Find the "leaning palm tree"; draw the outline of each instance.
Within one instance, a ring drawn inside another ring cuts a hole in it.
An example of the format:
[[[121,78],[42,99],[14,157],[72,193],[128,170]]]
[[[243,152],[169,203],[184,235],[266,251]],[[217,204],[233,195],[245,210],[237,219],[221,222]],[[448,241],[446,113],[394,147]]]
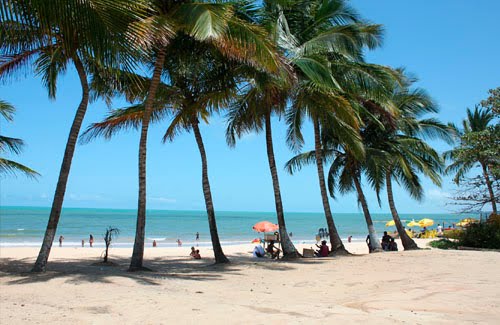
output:
[[[290,92],[291,106],[287,114],[287,121],[289,125],[288,143],[294,151],[299,151],[304,143],[301,128],[305,115],[311,119],[314,131],[316,161],[320,190],[333,253],[338,254],[346,253],[333,219],[324,177],[323,156],[321,140],[322,127],[331,127],[324,123],[333,123],[335,128],[357,155],[362,155],[361,143],[358,135],[359,123],[357,96],[349,88],[368,88],[377,82],[378,77],[388,75],[384,69],[369,66],[363,63],[362,52],[364,47],[375,48],[381,43],[381,29],[379,25],[365,24],[353,9],[340,0],[321,1],[308,1],[306,6],[302,1],[286,1],[277,3],[265,2],[266,9],[274,15],[276,23],[275,32],[278,36],[279,44],[290,61],[298,80],[297,84]]]
[[[78,134],[88,105],[90,92],[87,76],[89,68],[94,63],[109,65],[116,65],[118,51],[125,58],[125,52],[118,41],[123,39],[127,22],[137,18],[143,11],[143,4],[122,0],[91,0],[87,1],[67,0],[56,0],[48,2],[43,0],[15,0],[0,3],[1,30],[0,35],[0,78],[4,79],[31,67],[36,74],[41,76],[43,84],[47,89],[50,98],[56,98],[57,77],[68,69],[69,64],[73,64],[79,77],[82,91],[82,97],[70,130],[46,230],[40,252],[33,268],[35,272],[45,271],[46,266],[60,217],[65,192]]]
[[[0,174],[10,174],[14,175],[18,172],[20,172],[31,178],[35,178],[41,174],[28,167],[12,160],[0,157]],[[15,154],[20,154],[24,145],[23,140],[17,138],[13,138],[0,135],[0,153],[3,154],[7,152]],[[0,100],[0,114],[5,120],[9,122],[13,121],[13,117],[15,109],[12,105],[5,101]]]
[[[490,177],[490,165],[488,158],[469,149],[467,143],[467,136],[487,130],[491,121],[495,120],[495,116],[490,108],[483,108],[476,106],[473,112],[467,108],[467,119],[462,121],[463,129],[459,130],[457,126],[453,126],[457,133],[460,135],[461,143],[458,147],[444,153],[444,158],[453,161],[444,171],[448,174],[455,173],[454,181],[458,186],[465,177],[467,173],[477,164],[481,167],[483,175],[489,194],[493,213],[498,214],[495,195]]]
[[[252,77],[242,92],[234,102],[228,114],[228,125],[226,135],[227,142],[231,146],[236,145],[236,137],[240,137],[244,134],[250,132],[259,132],[265,130],[267,157],[273,185],[276,212],[279,228],[280,239],[283,250],[283,254],[284,258],[294,258],[300,256],[289,237],[285,222],[283,207],[280,188],[274,153],[271,122],[271,117],[273,113],[281,117],[285,111],[288,93],[290,87],[288,78],[286,78],[286,73],[283,74],[284,78],[279,78],[263,73],[253,72]]]
[[[370,252],[374,252],[381,251],[382,249],[376,233],[361,182],[361,176],[368,166],[373,167],[378,165],[372,161],[380,155],[367,149],[366,156],[360,156],[350,151],[349,146],[342,143],[338,138],[333,129],[323,132],[322,159],[326,162],[332,162],[328,172],[328,189],[330,194],[334,199],[336,190],[343,194],[353,191],[357,192],[358,203],[362,208],[366,223],[370,239]],[[301,169],[306,164],[317,163],[318,156],[315,151],[311,151],[297,155],[286,163],[286,169],[291,173]],[[369,177],[372,173],[377,171],[377,168],[370,168]],[[372,177],[367,178],[371,181]],[[367,160],[373,160],[368,163]],[[371,184],[375,186],[376,182]]]
[[[154,0],[152,9],[148,11],[149,16],[131,25],[135,37],[131,39],[134,45],[139,45],[145,49],[146,54],[144,59],[145,63],[153,67],[152,77],[147,84],[148,88],[143,101],[144,108],[142,118],[138,160],[139,192],[136,231],[132,256],[129,271],[144,269],[143,264],[144,244],[146,220],[146,147],[148,130],[161,80],[167,55],[167,48],[172,39],[181,33],[189,35],[196,40],[202,42],[209,42],[228,57],[241,60],[251,65],[272,71],[277,67],[277,59],[272,47],[265,39],[262,32],[257,26],[245,22],[236,15],[232,4],[215,1],[200,2],[163,0]]]
[[[402,87],[396,87],[391,99],[400,112],[396,124],[386,123],[386,125],[394,125],[394,128],[386,127],[385,132],[377,133],[383,137],[373,137],[374,145],[382,145],[388,153],[386,162],[385,181],[389,205],[395,224],[405,250],[418,249],[417,245],[407,234],[400,220],[394,201],[394,197],[392,189],[392,179],[394,179],[406,189],[414,199],[421,200],[423,196],[423,189],[415,172],[422,173],[438,186],[442,183],[439,173],[443,172],[443,161],[435,150],[426,143],[423,139],[440,139],[449,143],[453,140],[450,128],[433,118],[420,118],[425,114],[438,112],[438,108],[427,93],[423,90],[418,88],[414,89],[409,88],[415,80],[410,80]]]
[[[167,130],[163,141],[172,140],[182,130],[193,131],[200,153],[202,164],[202,185],[206,206],[209,225],[216,263],[224,263],[228,261],[222,250],[218,234],[211,190],[209,180],[207,159],[202,137],[199,127],[200,121],[207,121],[211,114],[219,111],[227,106],[236,93],[237,87],[237,62],[222,55],[218,47],[210,42],[200,42],[185,34],[180,33],[177,37],[173,38],[165,48],[166,55],[162,67],[168,84],[163,83],[159,84],[159,91],[156,95],[151,117],[153,122],[159,121],[167,116],[172,116],[172,121]],[[125,109],[115,110],[102,122],[93,124],[85,133],[84,139],[88,140],[97,136],[103,136],[108,138],[121,129],[131,127],[137,128],[141,126],[145,104],[138,104]],[[125,94],[129,97],[142,96],[139,94]],[[148,84],[152,80],[145,80],[144,85]],[[122,87],[127,92],[131,91],[126,87]],[[145,91],[139,88],[139,93]]]

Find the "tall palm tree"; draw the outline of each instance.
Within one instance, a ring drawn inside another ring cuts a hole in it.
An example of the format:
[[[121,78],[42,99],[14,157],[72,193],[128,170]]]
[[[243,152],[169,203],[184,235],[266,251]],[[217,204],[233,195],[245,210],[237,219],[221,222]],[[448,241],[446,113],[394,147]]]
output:
[[[48,90],[49,98],[56,98],[57,77],[66,71],[70,62],[74,65],[80,81],[82,92],[82,97],[74,118],[69,134],[47,226],[40,252],[33,268],[34,272],[41,272],[45,270],[60,216],[70,169],[77,139],[88,104],[90,91],[87,77],[88,67],[96,62],[108,65],[118,64],[116,53],[122,52],[122,57],[126,53],[117,41],[123,39],[127,22],[136,18],[143,12],[142,4],[124,0],[113,1],[105,0],[90,0],[85,2],[73,0],[56,0],[48,2],[43,0],[32,0],[28,2],[20,0],[1,2],[0,13],[2,31],[0,35],[0,78],[9,77],[28,67],[32,67],[34,72],[42,77],[43,84]]]
[[[234,6],[230,3],[224,3],[216,1],[201,2],[164,0],[154,0],[148,17],[131,25],[135,37],[131,39],[134,44],[144,47],[147,53],[145,61],[153,66],[153,71],[148,90],[144,100],[144,109],[142,118],[138,160],[139,192],[136,231],[132,256],[129,270],[132,271],[144,269],[143,264],[144,242],[146,219],[146,147],[148,130],[157,92],[160,85],[167,53],[167,47],[173,37],[181,33],[186,33],[198,41],[210,42],[228,57],[240,59],[252,65],[271,70],[276,68],[277,61],[273,49],[263,37],[262,31],[254,25],[246,23],[234,14]]]
[[[424,142],[425,138],[446,140],[449,144],[452,140],[452,134],[447,126],[433,118],[422,118],[423,114],[438,113],[438,108],[428,94],[420,88],[413,89],[409,88],[417,79],[403,78],[404,82],[400,85],[396,85],[390,99],[399,111],[396,120],[393,116],[378,117],[385,126],[383,130],[375,124],[368,125],[366,132],[370,134],[368,144],[375,148],[379,148],[387,153],[381,165],[385,166],[385,182],[390,210],[398,232],[405,250],[418,249],[417,245],[407,234],[401,222],[395,205],[391,179],[394,179],[406,189],[414,199],[421,200],[423,196],[423,190],[417,173],[422,173],[426,176],[435,184],[440,186],[441,180],[439,173],[443,171],[443,163],[438,153],[431,147]],[[371,128],[378,128],[379,132],[373,131],[367,131]]]
[[[16,172],[20,172],[31,178],[35,178],[41,174],[38,173],[30,168],[26,166],[11,160],[4,158],[0,158],[0,174],[15,174]],[[0,135],[0,153],[9,152],[15,154],[19,154],[22,150],[24,144],[23,140],[17,138],[13,138]],[[9,122],[13,121],[13,117],[15,110],[14,106],[5,101],[0,100],[0,114],[5,120]]]
[[[454,181],[458,186],[469,171],[477,164],[481,167],[483,176],[488,189],[493,213],[498,214],[495,195],[490,177],[490,166],[488,158],[468,150],[466,138],[472,134],[487,130],[490,122],[494,120],[495,116],[491,109],[487,108],[484,109],[476,105],[474,112],[467,108],[467,118],[462,122],[463,128],[461,131],[455,125],[454,128],[461,138],[461,143],[458,147],[444,153],[445,158],[450,160],[453,162],[444,170],[448,174],[455,173]],[[470,152],[470,154],[462,154],[465,152]]]
[[[364,47],[373,48],[379,45],[381,40],[381,29],[379,25],[365,24],[353,9],[340,0],[314,1],[305,2],[299,1],[285,1],[277,3],[265,2],[266,9],[273,14],[277,22],[275,32],[278,36],[280,46],[290,60],[295,73],[298,77],[298,83],[291,91],[291,107],[287,115],[287,121],[289,125],[288,143],[293,150],[299,151],[303,143],[301,127],[305,114],[312,120],[314,131],[316,161],[320,190],[333,253],[341,254],[346,252],[336,228],[329,203],[324,174],[321,133],[326,121],[333,123],[338,131],[353,148],[358,148],[356,154],[362,154],[360,139],[356,131],[359,127],[359,118],[356,108],[357,104],[354,96],[350,96],[345,88],[357,83],[358,87],[372,85],[377,79],[376,74],[371,74],[367,65],[363,65],[362,52]],[[380,75],[387,74],[381,69],[377,69]]]
[[[276,212],[279,228],[280,239],[283,250],[283,258],[295,258],[299,256],[297,251],[289,237],[286,226],[279,182],[274,153],[271,122],[271,117],[273,113],[279,116],[283,115],[285,111],[288,94],[289,86],[288,78],[279,78],[263,73],[255,72],[253,76],[232,106],[228,115],[228,125],[226,135],[227,142],[231,146],[236,145],[236,137],[240,137],[245,133],[253,131],[258,132],[265,130],[267,157],[273,185]]]
[[[193,131],[200,152],[202,163],[202,183],[216,263],[224,263],[228,261],[223,252],[218,235],[212,197],[208,175],[208,170],[206,154],[200,130],[198,125],[200,120],[207,121],[211,113],[228,105],[229,101],[235,95],[237,80],[234,72],[237,65],[235,60],[228,57],[220,51],[219,46],[211,42],[202,42],[183,33],[179,33],[164,49],[167,54],[161,68],[169,84],[159,83],[159,91],[156,95],[151,117],[154,121],[158,121],[168,115],[173,115],[172,121],[163,140],[173,140],[180,130]],[[93,124],[86,132],[85,138],[88,139],[102,135],[108,138],[121,129],[129,127],[139,127],[143,122],[142,117],[146,108],[146,104],[138,104],[126,109],[114,110],[103,122]],[[118,87],[125,92],[128,98],[139,98],[150,90],[138,89],[139,94],[130,94],[128,87],[121,85]],[[151,84],[152,80],[144,80],[143,85]]]

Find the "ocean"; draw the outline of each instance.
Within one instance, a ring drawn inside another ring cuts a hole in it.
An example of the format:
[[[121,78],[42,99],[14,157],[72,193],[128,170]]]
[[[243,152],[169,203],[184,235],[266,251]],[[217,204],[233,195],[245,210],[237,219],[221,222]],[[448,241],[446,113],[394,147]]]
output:
[[[80,246],[83,238],[87,246],[90,233],[94,236],[96,246],[103,246],[103,235],[108,225],[121,230],[113,245],[117,247],[131,247],[134,241],[136,218],[136,210],[73,208],[65,208],[62,212],[55,239],[56,243],[60,235],[64,236],[64,246]],[[199,231],[200,237],[198,244],[203,247],[211,245],[207,219],[205,211],[148,210],[146,224],[146,241],[149,245],[155,239],[159,246],[176,246],[176,240],[181,239],[184,245],[196,244],[195,235]],[[39,246],[42,241],[50,211],[49,207],[0,207],[0,246]],[[223,245],[231,245],[249,242],[260,235],[251,229],[255,223],[265,220],[278,223],[274,212],[221,211],[216,213],[219,236]],[[285,213],[287,230],[292,233],[292,240],[297,243],[314,243],[318,228],[327,228],[324,213]],[[337,228],[343,239],[353,235],[353,240],[364,240],[368,232],[363,213],[334,213],[334,218]],[[434,228],[439,223],[452,224],[466,217],[478,217],[475,215],[443,214],[400,214],[401,219],[407,221],[429,218],[435,221]],[[392,219],[391,214],[372,214],[375,227],[380,236],[384,230],[394,231],[395,227],[386,227],[385,223]]]

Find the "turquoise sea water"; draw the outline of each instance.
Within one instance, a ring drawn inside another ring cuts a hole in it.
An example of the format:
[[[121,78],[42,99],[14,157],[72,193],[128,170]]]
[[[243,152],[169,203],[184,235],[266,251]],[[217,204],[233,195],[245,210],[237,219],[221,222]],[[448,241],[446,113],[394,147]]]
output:
[[[135,234],[136,210],[65,208],[62,213],[56,236],[56,241],[61,234],[65,237],[64,246],[79,246],[84,238],[87,246],[89,234],[93,234],[97,246],[103,246],[102,236],[107,226],[119,227],[120,233],[114,246],[132,246]],[[184,211],[148,210],[147,214],[146,231],[147,242],[157,241],[160,246],[175,246],[177,238],[181,239],[185,245],[192,245],[195,241],[196,232],[200,233],[199,245],[210,245],[210,239],[206,214],[204,211]],[[39,207],[0,207],[0,246],[37,246],[41,244],[51,208]],[[260,235],[251,229],[256,222],[266,220],[276,223],[275,213],[269,212],[231,212],[225,211],[216,213],[219,235],[223,245],[247,243]],[[286,213],[287,230],[293,233],[292,241],[297,242],[313,242],[319,228],[326,228],[324,213]],[[335,223],[343,239],[352,234],[354,240],[364,240],[367,233],[366,224],[362,213],[334,214]],[[478,217],[474,215],[439,214],[401,214],[401,218],[409,222],[413,219],[432,218],[436,225],[443,222],[447,225],[469,216]],[[395,231],[395,227],[385,227],[385,223],[393,218],[388,214],[376,214],[372,216],[379,235],[385,230]]]

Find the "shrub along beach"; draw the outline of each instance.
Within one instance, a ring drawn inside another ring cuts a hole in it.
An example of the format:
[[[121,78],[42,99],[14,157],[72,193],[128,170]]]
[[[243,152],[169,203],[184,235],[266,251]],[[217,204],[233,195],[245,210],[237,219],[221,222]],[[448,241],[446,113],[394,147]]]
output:
[[[51,99],[58,97],[58,82],[69,69],[78,76],[72,95],[79,94],[64,150],[60,169],[51,208],[7,207],[2,204],[0,238],[0,323],[41,323],[319,323],[324,321],[363,322],[455,323],[460,322],[495,323],[500,319],[499,274],[500,225],[497,206],[500,200],[500,88],[492,89],[474,109],[459,109],[466,116],[459,126],[439,117],[439,104],[408,70],[371,62],[366,54],[382,46],[384,26],[365,20],[347,0],[221,1],[115,0],[13,0],[0,3],[0,82],[11,85],[27,74],[36,74]],[[137,169],[125,173],[137,173],[137,204],[135,210],[63,209],[71,179],[73,160],[78,161],[78,146],[116,137],[127,132],[137,136]],[[219,212],[216,186],[209,174],[218,158],[206,136],[204,124],[221,115],[224,119],[225,140],[232,149],[252,133],[263,137],[261,154],[266,156],[266,171],[272,193],[273,213]],[[163,174],[191,173],[200,176],[201,187],[188,189],[202,193],[204,211],[165,211],[149,209],[151,181],[147,166],[154,160],[183,159],[170,154],[159,158],[148,153],[149,125],[162,126],[162,141],[175,143],[186,131],[196,145],[201,171],[164,169]],[[442,187],[443,177],[452,177],[458,189],[451,200],[460,214],[426,214],[425,202],[416,214],[399,214],[401,194],[423,203],[426,183]],[[286,187],[279,180],[312,167],[315,173],[302,190],[315,189],[320,213],[286,213]],[[23,148],[23,140],[2,135],[0,139],[0,177],[14,177],[20,173],[35,181],[44,175],[11,159]],[[88,105],[100,99],[110,107],[105,118],[83,125]],[[353,211],[358,206],[362,213],[339,214],[332,199],[343,200],[354,194]],[[0,99],[0,113],[7,122],[14,122],[16,101]],[[276,161],[284,146],[290,151],[283,167]],[[286,127],[286,138],[273,136],[279,123]],[[373,212],[377,206],[387,205],[389,213],[382,215]],[[436,237],[444,237],[430,246],[452,250],[431,249],[426,245]],[[258,221],[270,220],[265,228],[252,228]],[[492,251],[469,251],[486,248]]]

